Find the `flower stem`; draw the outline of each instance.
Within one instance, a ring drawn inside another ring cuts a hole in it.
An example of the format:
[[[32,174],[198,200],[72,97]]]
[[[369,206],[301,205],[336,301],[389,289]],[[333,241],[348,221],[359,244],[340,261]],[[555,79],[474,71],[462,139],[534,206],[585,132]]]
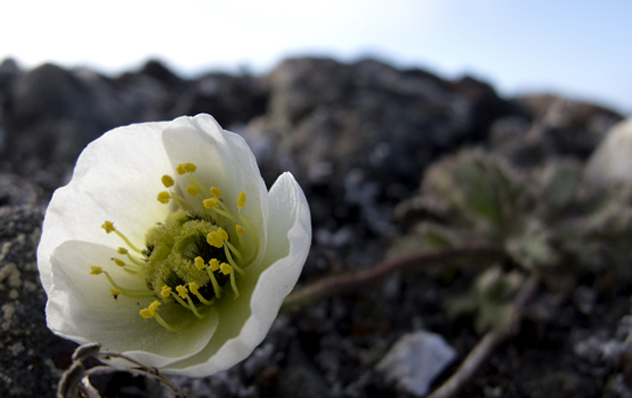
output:
[[[290,294],[284,301],[282,310],[295,310],[307,304],[315,302],[328,297],[354,290],[358,290],[367,286],[381,281],[386,277],[398,271],[405,271],[444,262],[465,258],[469,259],[480,256],[495,259],[501,259],[508,256],[501,246],[479,245],[477,246],[455,248],[423,252],[382,262],[369,269],[355,272],[327,277]]]

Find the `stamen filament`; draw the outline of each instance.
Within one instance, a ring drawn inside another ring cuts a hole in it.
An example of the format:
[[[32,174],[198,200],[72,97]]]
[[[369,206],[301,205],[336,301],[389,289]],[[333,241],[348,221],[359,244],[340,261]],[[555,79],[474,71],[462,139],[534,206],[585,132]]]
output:
[[[143,263],[142,263],[138,260],[133,257],[128,253],[126,253],[129,260],[135,265],[141,267],[143,266]]]
[[[229,211],[226,206],[222,201],[218,201],[218,203],[222,209],[223,210],[221,210],[217,208],[212,209],[218,214],[221,215],[236,224],[237,224],[237,222],[235,218],[229,213]]]
[[[225,240],[224,243],[230,250],[235,256],[237,259],[237,260],[241,262],[243,259],[241,253],[227,240]]]
[[[206,269],[212,284],[215,295],[215,296],[218,300],[221,296],[221,288],[218,283],[214,275],[214,274],[208,266]]]
[[[195,294],[196,296],[200,301],[201,302],[206,305],[211,305],[214,303],[215,299],[212,300],[208,300],[204,298],[204,297],[201,293],[197,292]]]
[[[172,332],[178,332],[184,330],[183,328],[177,328],[173,327],[166,322],[157,312],[154,316],[154,319],[162,326],[168,330]]]
[[[122,294],[127,297],[134,298],[154,297],[153,292],[146,290],[126,289],[117,284],[109,274],[107,271],[101,272],[105,275],[114,288],[121,290]]]
[[[237,265],[232,256],[230,252],[226,246],[224,246],[224,248],[227,259],[232,267],[238,272],[242,275],[244,275],[244,271],[239,267]]]
[[[236,285],[235,277],[235,273],[231,271],[230,276],[230,283],[235,295],[234,299],[240,298],[239,297],[239,292]]]
[[[249,265],[257,258],[259,250],[259,242],[257,237],[252,227],[245,217],[241,215],[239,215],[239,219],[243,222],[250,235],[252,236],[255,246],[255,247],[252,258],[247,261],[243,266],[245,267]]]
[[[171,296],[176,299],[176,301],[185,308],[190,310],[188,303],[186,302],[181,298],[174,292],[171,292]]]
[[[137,270],[130,269],[126,267],[124,267],[123,270],[128,273],[133,275],[137,275],[139,271]]]
[[[193,208],[189,202],[186,199],[174,192],[172,192],[172,196],[176,199],[182,208],[187,207],[191,210],[193,210]]]
[[[197,178],[189,174],[188,179],[193,185],[197,187],[200,193],[202,193],[205,198],[208,198],[211,193],[209,189],[205,187],[204,186]]]
[[[199,285],[195,282],[190,282],[188,283],[189,291],[192,293],[203,303],[207,305],[209,305],[213,304],[214,300],[212,301],[206,300],[199,292]]]
[[[116,229],[115,228],[113,232],[115,232],[130,248],[138,253],[142,254],[142,251],[137,248],[136,246],[132,244],[126,236],[118,230]]]
[[[197,318],[203,318],[203,316],[199,313],[197,309],[193,303],[189,295],[187,293],[186,298],[186,299],[190,309],[194,314]]]

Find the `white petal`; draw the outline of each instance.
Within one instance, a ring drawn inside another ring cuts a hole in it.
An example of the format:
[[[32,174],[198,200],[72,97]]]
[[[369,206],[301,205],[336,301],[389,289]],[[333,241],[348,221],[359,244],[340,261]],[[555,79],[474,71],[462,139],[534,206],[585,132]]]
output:
[[[246,275],[240,281],[240,291],[241,297],[237,300],[223,300],[219,302],[218,310],[220,318],[219,326],[209,345],[198,354],[186,360],[175,363],[163,370],[167,373],[201,377],[229,368],[247,357],[265,337],[278,312],[283,300],[292,289],[299,277],[311,244],[311,226],[309,208],[303,192],[290,173],[283,173],[270,190],[270,222],[268,226],[269,239],[265,257],[261,265],[255,269],[248,268]],[[248,287],[241,290],[241,286]]]
[[[161,131],[167,126],[166,121],[131,125],[112,130],[87,146],[78,159],[71,182],[55,192],[45,215],[40,244],[38,248],[38,265],[44,290],[49,294],[52,283],[49,258],[55,248],[65,241],[76,239],[103,244],[113,247],[124,246],[123,241],[113,233],[107,234],[100,227],[105,220],[113,221],[116,227],[127,235],[137,245],[144,245],[144,233],[158,221],[163,221],[169,211],[168,206],[159,203],[156,198],[157,194],[165,189],[160,180],[163,174],[171,172],[171,166],[162,143]]]
[[[123,287],[140,289],[145,287],[143,281],[128,274],[109,259],[117,254],[114,249],[99,245],[78,241],[68,241],[59,246],[50,257],[53,274],[52,287],[46,309],[48,326],[55,333],[79,343],[99,341],[105,350],[122,352],[149,366],[162,367],[197,353],[206,345],[215,331],[218,321],[217,313],[211,314],[199,321],[187,310],[174,304],[163,304],[158,311],[166,320],[176,318],[174,323],[181,324],[188,322],[192,325],[185,330],[178,332],[168,331],[152,319],[143,319],[138,312],[147,306],[155,298],[130,298],[120,295],[117,300],[110,297],[111,286],[104,275],[89,275],[89,265],[97,265],[108,271],[116,282]]]
[[[187,117],[178,118],[164,130],[163,135],[164,146],[171,160],[174,169],[180,164],[189,162],[197,165],[197,170],[193,175],[204,185],[208,188],[214,186],[222,189],[222,199],[233,213],[237,213],[237,197],[242,190],[246,193],[246,204],[241,213],[249,222],[255,230],[262,248],[265,248],[265,236],[268,208],[268,193],[264,182],[260,174],[254,155],[243,138],[238,135],[222,129],[213,117],[206,114],[200,114],[193,118]],[[184,177],[178,180],[181,192],[188,183]],[[264,249],[259,252],[259,261],[263,256]]]

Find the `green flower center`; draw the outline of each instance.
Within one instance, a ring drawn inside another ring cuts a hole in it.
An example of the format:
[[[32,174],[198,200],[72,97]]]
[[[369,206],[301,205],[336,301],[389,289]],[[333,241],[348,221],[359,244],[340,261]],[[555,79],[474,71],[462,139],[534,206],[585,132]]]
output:
[[[115,257],[111,258],[115,265],[123,268],[126,272],[144,280],[147,289],[127,289],[116,283],[107,271],[100,266],[92,265],[90,273],[95,275],[104,274],[112,285],[111,296],[116,299],[121,295],[132,298],[151,297],[157,298],[148,307],[140,310],[140,316],[147,319],[152,318],[168,330],[175,331],[181,330],[157,314],[160,305],[178,305],[191,312],[198,318],[203,318],[210,307],[223,297],[231,296],[235,299],[239,298],[238,278],[244,275],[244,269],[256,259],[259,251],[258,239],[248,221],[241,213],[246,201],[245,192],[240,192],[237,199],[237,211],[231,211],[221,198],[223,192],[217,187],[206,188],[193,175],[197,167],[189,162],[178,166],[176,170],[179,175],[186,175],[189,183],[185,189],[186,193],[183,197],[172,189],[158,193],[157,200],[164,204],[174,203],[178,208],[167,216],[166,220],[149,229],[145,236],[145,248],[141,250],[134,246],[124,234],[115,228],[113,222],[105,221],[102,227],[108,234],[114,232],[123,240],[130,250],[123,247],[117,249],[118,255],[127,256],[125,260]],[[166,174],[162,179],[163,185],[168,189],[175,186],[175,180]]]

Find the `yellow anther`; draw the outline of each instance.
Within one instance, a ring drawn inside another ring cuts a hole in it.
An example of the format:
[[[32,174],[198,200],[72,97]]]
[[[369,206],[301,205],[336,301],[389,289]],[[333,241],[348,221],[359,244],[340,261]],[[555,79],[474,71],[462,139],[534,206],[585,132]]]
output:
[[[214,258],[209,261],[210,270],[214,272],[220,269],[220,264],[218,260]]]
[[[157,200],[161,203],[165,204],[169,203],[171,197],[170,193],[166,191],[161,191],[157,196]]]
[[[220,272],[221,272],[225,275],[229,275],[232,271],[233,270],[231,266],[227,263],[223,262],[225,263],[221,263],[220,268]]]
[[[238,234],[240,234],[240,235],[245,233],[246,231],[246,230],[243,226],[239,225],[236,225],[235,228]]]
[[[172,177],[168,175],[163,175],[161,179],[162,182],[165,187],[168,188],[174,185],[175,183]]]
[[[116,258],[112,258],[112,262],[113,260],[114,262],[117,266],[123,267],[127,264],[121,260]]]
[[[192,196],[195,197],[199,194],[199,190],[196,186],[192,185],[188,185],[186,188],[187,193]]]
[[[212,232],[207,235],[207,243],[212,246],[218,248],[222,248],[223,246],[223,235],[219,232]]]
[[[197,295],[198,293],[199,288],[200,286],[195,282],[193,281],[188,283],[189,290],[190,290],[192,294]]]
[[[194,173],[197,168],[194,164],[190,163],[184,163],[177,166],[176,170],[178,174],[182,175],[186,173]]]
[[[218,203],[218,199],[214,198],[209,198],[211,199],[205,199],[203,202],[204,207],[208,209],[211,209],[219,207]]]
[[[110,289],[111,297],[115,298],[115,299],[122,293],[121,289],[115,288],[114,289]]]
[[[216,187],[211,187],[210,190],[211,194],[217,198],[221,198],[221,193],[222,195],[221,189]]]
[[[179,296],[184,299],[187,297],[188,290],[187,290],[186,286],[182,285],[178,285],[177,287],[176,285],[176,290]]]
[[[124,255],[128,254],[128,250],[125,248],[121,247],[120,246],[117,250],[118,253],[122,255]]]
[[[205,267],[205,263],[203,258],[199,256],[194,259],[194,263],[195,267],[199,270],[203,270]]]
[[[220,227],[218,231],[223,241],[224,240],[228,240],[229,238],[228,234],[227,233],[224,229]]]
[[[140,314],[143,318],[147,319],[155,317],[158,307],[162,304],[158,301],[153,301],[147,308],[140,310]]]
[[[103,228],[106,232],[108,234],[116,230],[115,229],[115,228],[112,221],[106,221],[102,224],[101,228]]]
[[[98,266],[91,265],[90,268],[91,269],[90,274],[93,275],[98,275],[102,273],[103,271],[102,267]]]
[[[172,290],[173,289],[165,285],[161,287],[163,288],[162,289],[160,295],[164,298],[166,298],[170,296]]]
[[[246,196],[245,192],[241,191],[238,196],[238,199],[237,204],[238,208],[243,208],[244,205],[246,200]]]

